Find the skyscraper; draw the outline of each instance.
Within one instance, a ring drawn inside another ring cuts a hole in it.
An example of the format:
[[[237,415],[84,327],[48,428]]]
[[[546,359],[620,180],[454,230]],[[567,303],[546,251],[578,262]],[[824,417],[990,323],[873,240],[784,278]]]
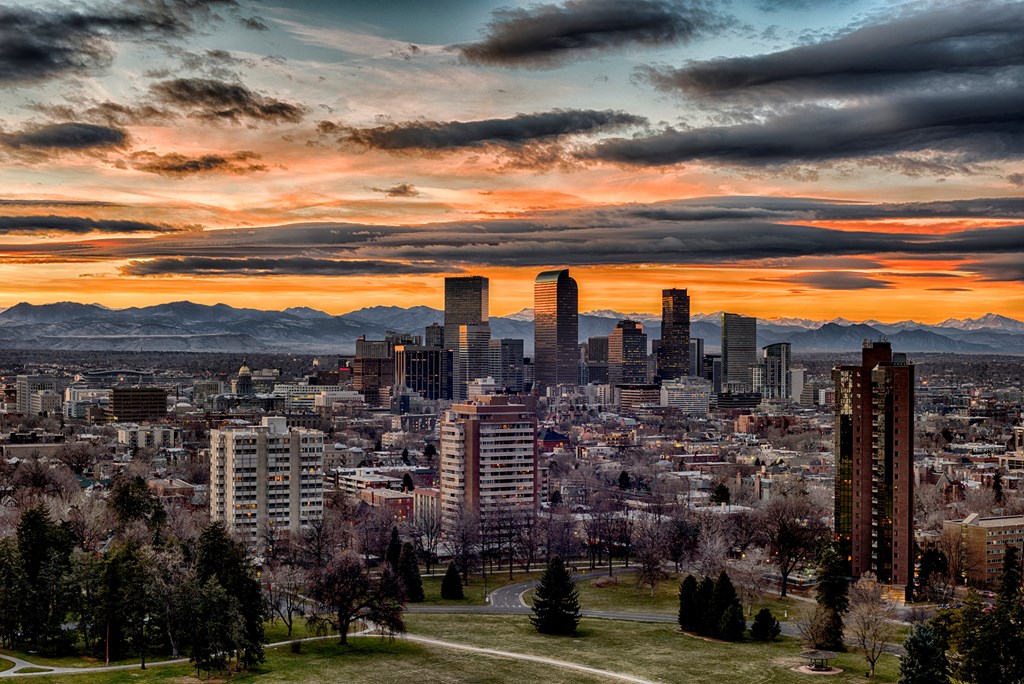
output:
[[[490,374],[494,379],[497,386],[501,391],[516,393],[523,392],[524,354],[524,341],[520,339],[504,338],[490,340]]]
[[[419,393],[425,399],[434,400],[444,398],[443,360],[446,352],[439,346],[397,345],[394,350],[395,387],[399,390],[404,387]]]
[[[691,338],[689,346],[690,350],[690,358],[689,375],[692,377],[704,377],[705,373],[704,368],[704,340],[701,338]]]
[[[489,322],[489,282],[486,277],[478,276],[445,277],[444,332],[444,346],[449,349],[457,349],[460,325],[473,325]]]
[[[454,357],[454,365],[453,400],[465,400],[467,396],[467,387],[471,381],[481,378],[486,378],[490,373],[490,341],[491,337],[490,328],[488,323],[471,325],[459,325],[459,338]]]
[[[756,353],[757,349],[756,338],[757,319],[739,314],[722,313],[721,343],[723,390],[735,392],[749,392],[752,387],[752,368],[757,362]]]
[[[644,332],[642,324],[632,320],[624,320],[619,322],[608,338],[608,380],[611,385],[642,384],[647,383],[647,336]]]
[[[681,378],[689,375],[691,362],[690,353],[690,302],[686,289],[667,289],[662,291],[662,316],[661,339],[657,354],[657,377],[664,380]]]
[[[790,372],[791,352],[791,342],[780,342],[762,347],[762,358],[763,372],[760,387],[754,387],[755,391],[759,391],[764,399],[789,400],[792,392]]]
[[[535,341],[534,359],[536,384],[542,387],[552,387],[562,384],[576,384],[578,376],[578,289],[576,281],[571,278],[567,269],[539,273],[535,282],[534,319]]]
[[[835,456],[836,460],[835,493],[835,537],[840,555],[848,560],[853,577],[872,571],[881,582],[904,588],[908,595],[912,589],[914,562],[914,494],[913,490],[914,416],[914,366],[908,363],[905,354],[893,354],[889,342],[865,342],[860,365],[836,366],[831,374],[835,383]]]

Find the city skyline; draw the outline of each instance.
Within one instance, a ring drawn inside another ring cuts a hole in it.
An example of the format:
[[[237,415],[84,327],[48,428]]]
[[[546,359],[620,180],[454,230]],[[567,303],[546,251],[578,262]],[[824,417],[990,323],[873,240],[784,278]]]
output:
[[[0,306],[73,300],[120,308],[183,300],[275,309],[304,305],[336,313],[379,304],[438,304],[444,277],[484,271],[491,281],[493,311],[500,316],[525,308],[536,272],[569,267],[580,284],[580,308],[657,313],[659,289],[676,286],[700,293],[694,311],[742,311],[752,316],[899,320],[909,311],[925,322],[998,313],[1024,319],[1020,264],[1024,233],[1024,181],[1017,162],[1024,147],[1020,52],[1010,49],[1024,24],[1024,5],[1012,2],[917,3],[880,1],[719,3],[571,1],[536,4],[500,0],[374,3],[297,1],[282,7],[224,0],[212,3],[82,2],[73,9],[45,0],[6,7],[0,39],[18,49],[0,52],[0,275]]]

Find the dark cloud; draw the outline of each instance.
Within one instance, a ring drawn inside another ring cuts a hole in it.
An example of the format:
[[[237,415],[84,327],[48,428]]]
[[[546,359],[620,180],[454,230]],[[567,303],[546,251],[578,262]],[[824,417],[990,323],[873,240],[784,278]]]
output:
[[[50,10],[32,9],[15,6],[0,6],[0,84],[14,85],[29,84],[69,74],[85,74],[104,69],[111,63],[115,52],[115,42],[119,40],[158,41],[187,34],[205,26],[219,16],[217,11],[236,7],[234,0],[137,0],[104,6],[97,9],[77,11],[63,8]]]
[[[908,96],[838,108],[808,106],[755,123],[684,130],[668,130],[649,137],[600,141],[585,157],[637,166],[659,166],[695,161],[707,161],[761,167],[807,162],[829,162],[847,159],[885,158],[892,155],[941,154],[964,164],[1018,158],[1024,153],[1024,99],[1017,90],[990,90]]]
[[[508,66],[542,67],[555,65],[591,52],[619,48],[632,45],[653,46],[683,42],[718,32],[729,24],[730,20],[716,12],[713,4],[696,0],[569,0],[560,5],[547,4],[496,10],[482,41],[466,45],[454,46],[465,60],[475,63]]]
[[[41,150],[61,150],[76,151],[124,146],[128,137],[122,129],[86,123],[71,122],[45,125],[7,134],[0,134],[0,142],[9,147],[18,149],[25,148]]]
[[[157,100],[190,116],[207,120],[240,123],[245,120],[273,123],[296,123],[302,120],[306,110],[302,106],[256,93],[240,83],[230,83],[213,79],[191,78],[181,78],[156,83],[151,86],[151,92]]]
[[[268,25],[258,16],[241,18],[241,22],[244,27],[250,30],[259,31],[265,31],[269,30]]]
[[[971,288],[955,287],[940,287],[936,288],[927,288],[927,291],[946,292],[969,292],[973,290]]]
[[[775,282],[782,282],[796,284],[823,290],[852,290],[875,289],[889,289],[892,285],[891,281],[879,280],[863,274],[845,271],[823,271],[805,273],[777,279],[771,279]]]
[[[322,133],[341,132],[343,141],[371,148],[389,150],[441,150],[494,145],[517,146],[539,141],[552,140],[571,135],[592,133],[645,124],[647,119],[620,111],[606,110],[554,110],[549,112],[517,115],[510,118],[472,121],[424,122],[408,122],[363,129],[339,127],[329,122],[321,122],[319,129]]]
[[[957,270],[977,275],[984,281],[1001,282],[1024,282],[1024,248],[1018,247],[1013,253],[993,256],[981,261],[963,264],[957,267]]]
[[[184,257],[180,258],[161,258],[145,261],[133,261],[120,269],[122,275],[137,276],[287,276],[291,275],[346,276],[427,274],[453,272],[452,268],[433,264],[417,263],[412,264],[377,260],[360,260],[344,261],[329,259],[305,257],[261,258],[230,258]]]
[[[0,199],[0,206],[33,207],[118,207],[125,205],[110,202],[89,200],[38,199]]]
[[[134,153],[131,158],[132,168],[145,172],[180,178],[188,176],[204,174],[221,174],[240,175],[267,170],[266,164],[261,163],[259,155],[249,150],[228,154],[210,154],[191,157],[177,153],[162,155],[149,152]]]
[[[58,234],[121,233],[168,233],[191,229],[162,224],[123,220],[94,219],[90,218],[47,215],[49,216],[0,216],[0,234]]]
[[[371,191],[384,194],[389,197],[414,197],[420,194],[418,190],[413,185],[406,183],[400,183],[387,188],[371,187]]]
[[[949,76],[992,78],[1006,68],[1024,66],[1024,4],[985,1],[959,3],[938,9],[933,8],[886,22],[865,26],[837,38],[769,54],[695,62],[679,69],[643,67],[640,73],[661,90],[678,90],[699,95],[748,94],[759,99],[770,93],[788,99],[810,96],[855,95],[941,82],[947,87],[961,85]]]
[[[1007,176],[1007,180],[1013,185],[1020,187],[1024,187],[1024,174],[1020,173],[1012,173]]]

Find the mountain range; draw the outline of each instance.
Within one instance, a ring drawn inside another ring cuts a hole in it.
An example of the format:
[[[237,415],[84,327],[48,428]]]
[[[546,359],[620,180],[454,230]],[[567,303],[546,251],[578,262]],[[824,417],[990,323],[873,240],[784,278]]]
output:
[[[236,308],[224,304],[204,305],[183,301],[138,308],[112,309],[100,305],[68,302],[40,305],[21,303],[0,312],[0,348],[69,350],[262,352],[353,353],[356,338],[381,339],[389,331],[422,334],[424,326],[443,321],[443,312],[429,307],[372,306],[336,316],[308,307],[294,307],[281,311]],[[1024,353],[1024,322],[989,312],[980,318],[950,319],[931,325],[908,320],[891,323],[875,321],[856,322],[843,319],[824,321],[788,318],[764,319],[758,321],[758,345],[784,341],[792,342],[794,351],[856,351],[864,340],[887,336],[896,349],[908,352],[993,353]],[[607,309],[582,313],[579,317],[579,339],[610,334],[619,320],[631,317],[642,322],[650,340],[660,337],[660,317],[655,314],[624,314]],[[533,312],[529,308],[508,316],[490,318],[493,337],[524,338],[527,354],[533,354]],[[719,350],[721,312],[691,316],[691,336],[705,339],[705,351]]]

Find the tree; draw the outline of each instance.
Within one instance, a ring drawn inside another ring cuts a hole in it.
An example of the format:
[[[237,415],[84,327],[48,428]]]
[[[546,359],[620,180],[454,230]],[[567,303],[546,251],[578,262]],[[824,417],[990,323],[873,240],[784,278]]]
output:
[[[142,522],[153,534],[157,533],[166,520],[166,514],[160,501],[140,476],[116,475],[107,501],[109,508],[113,513],[119,529],[123,530],[134,522]]]
[[[427,506],[423,511],[417,510],[413,523],[413,532],[417,546],[422,555],[426,571],[429,574],[437,554],[443,531],[442,518],[438,510],[433,506]]]
[[[475,552],[480,540],[480,527],[478,515],[463,506],[459,508],[453,521],[445,536],[454,562],[457,566],[462,576],[464,585],[468,583],[470,573],[474,568],[476,557]]]
[[[781,597],[787,597],[788,581],[791,573],[801,568],[815,556],[815,552],[825,535],[826,531],[819,514],[806,495],[801,493],[787,494],[783,493],[772,498],[759,517],[759,537],[772,557],[782,579],[780,593]]]
[[[580,610],[577,591],[575,584],[560,558],[554,557],[550,561],[538,584],[533,601],[534,616],[530,618],[537,631],[544,634],[565,635],[575,635],[580,618]]]
[[[1001,471],[997,470],[993,476],[991,489],[993,494],[995,503],[998,505],[1002,505],[1004,500],[1003,483],[1003,477]]]
[[[24,607],[23,603],[26,591],[24,575],[21,558],[16,540],[12,537],[0,538],[0,647],[13,648],[20,635],[20,625]]]
[[[637,583],[640,587],[649,586],[653,598],[657,583],[665,574],[663,567],[667,546],[667,531],[659,516],[646,514],[637,522],[634,532],[634,552],[637,563]]]
[[[24,607],[20,621],[22,642],[49,654],[59,651],[67,645],[68,635],[63,628],[73,603],[69,581],[71,544],[65,529],[57,525],[43,506],[39,505],[24,511],[18,525],[16,535],[24,582]]]
[[[411,465],[410,454],[407,447],[402,449],[401,456],[402,460],[405,465]],[[409,487],[407,491],[412,491],[412,487]],[[405,474],[408,476],[408,473]]]
[[[741,604],[728,574],[722,569],[715,585],[712,607],[713,635],[728,641],[735,641],[741,639],[746,627]]]
[[[754,606],[768,589],[768,580],[765,575],[764,553],[759,549],[751,549],[731,567],[731,576],[742,600],[748,607],[747,614],[752,616]]]
[[[844,650],[843,631],[843,616],[849,608],[848,588],[843,561],[831,546],[823,547],[818,559],[818,580],[816,592],[816,601],[828,614],[828,633],[825,639],[815,647],[831,650]]]
[[[898,684],[948,684],[948,664],[945,650],[940,640],[930,626],[925,623],[917,623],[912,626],[904,643],[905,655],[901,658]]]
[[[398,564],[398,575],[404,589],[404,595],[407,601],[414,603],[423,602],[425,597],[414,548],[410,542],[404,542]]]
[[[214,576],[210,578],[200,585],[196,599],[193,626],[192,649],[189,660],[195,665],[198,677],[199,671],[225,670],[229,656],[238,649],[244,648],[243,625],[244,621],[238,599],[225,590]]]
[[[996,627],[993,623],[995,618],[994,612],[988,612],[987,607],[975,591],[969,590],[961,606],[956,612],[950,635],[951,645],[959,656],[955,674],[958,679],[975,684],[986,684],[999,682],[999,646],[995,641]]]
[[[427,443],[425,446],[423,454],[424,454],[424,458],[428,464],[432,463],[433,459],[437,457],[437,451],[436,447],[432,444]]]
[[[696,631],[702,608],[698,603],[698,582],[692,574],[686,577],[680,585],[679,594],[679,603],[678,622],[682,630],[690,632]]]
[[[833,622],[835,616],[834,612],[817,604],[812,613],[803,619],[797,621],[796,625],[803,643],[809,647],[815,649],[823,648],[832,639],[834,627]]]
[[[403,480],[402,487],[403,491],[408,492],[413,492],[415,488],[415,485],[411,474],[407,472],[403,476]]]
[[[397,527],[392,527],[390,538],[385,555],[385,559],[392,569],[397,572],[402,546]]]
[[[870,573],[865,573],[851,588],[849,594],[849,630],[854,642],[869,664],[869,677],[874,675],[876,662],[891,641],[895,638],[897,631],[894,621],[896,617],[896,607],[884,598],[882,588]]]
[[[401,596],[388,568],[378,576],[372,576],[361,558],[352,552],[343,552],[334,558],[328,566],[314,571],[310,579],[309,594],[314,603],[312,611],[307,615],[307,623],[313,631],[319,634],[325,634],[334,629],[340,634],[340,645],[346,645],[349,631],[354,621],[363,617],[389,633],[403,633],[405,629],[402,613]]]
[[[1022,606],[1022,578],[1020,557],[1018,548],[1012,545],[1006,547],[1003,559],[999,588],[996,596],[995,617],[995,641],[999,644],[1000,656],[999,660],[1001,677],[1004,682],[1024,682],[1024,606]]]
[[[630,489],[631,484],[631,480],[629,474],[625,471],[621,471],[618,480],[618,486],[621,490],[625,491]]]
[[[445,600],[464,600],[464,594],[462,584],[455,562],[449,564],[441,584],[441,598]]]
[[[723,504],[728,506],[730,504],[731,494],[728,486],[723,483],[719,483],[713,490],[710,499],[710,503],[715,504]]]
[[[703,635],[711,635],[715,633],[721,616],[714,611],[715,603],[715,581],[705,575],[697,586],[695,602],[697,608],[696,631]]]
[[[750,633],[752,638],[758,641],[773,641],[781,632],[781,626],[778,620],[774,616],[769,608],[762,608],[755,617],[750,629]]]
[[[268,612],[272,620],[279,617],[285,625],[287,630],[287,636],[291,638],[295,618],[303,612],[304,599],[302,593],[305,586],[303,570],[297,566],[286,564],[278,564],[267,569],[261,578]]]

